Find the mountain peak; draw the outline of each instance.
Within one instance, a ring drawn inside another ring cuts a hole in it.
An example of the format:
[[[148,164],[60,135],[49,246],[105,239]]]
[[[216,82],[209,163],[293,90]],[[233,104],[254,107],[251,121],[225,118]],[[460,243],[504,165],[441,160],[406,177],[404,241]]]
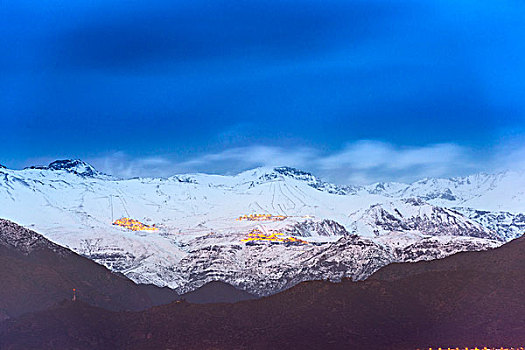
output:
[[[316,177],[310,173],[291,167],[285,166],[280,166],[282,167],[278,167],[274,168],[274,171],[280,174],[297,178],[298,177],[311,179]]]
[[[48,165],[47,169],[56,170],[63,170],[75,173],[82,176],[92,176],[98,173],[94,167],[87,163],[81,160],[77,159],[66,159],[64,160],[57,160],[53,162]]]
[[[291,167],[285,166],[273,168],[274,172],[280,175],[292,178],[298,180],[306,182],[310,186],[320,191],[328,192],[332,194],[345,195],[355,193],[358,188],[353,186],[341,186],[331,183],[323,181],[312,174],[308,172]]]
[[[61,170],[76,174],[81,176],[85,176],[90,177],[101,174],[94,167],[87,163],[79,159],[65,159],[61,160],[56,160],[52,162],[47,166],[30,166],[23,169],[51,170]]]

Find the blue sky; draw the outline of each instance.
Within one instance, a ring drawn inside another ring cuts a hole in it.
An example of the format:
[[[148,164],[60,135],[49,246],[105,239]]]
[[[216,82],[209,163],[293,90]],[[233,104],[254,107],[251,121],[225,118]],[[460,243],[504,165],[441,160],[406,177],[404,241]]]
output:
[[[521,1],[464,1],[460,0],[424,1],[351,0],[339,1],[222,1],[117,1],[111,0],[43,1],[5,0],[0,8],[0,119],[3,131],[0,163],[15,168],[62,158],[83,158],[102,170],[120,176],[165,176],[176,172],[197,171],[230,173],[261,165],[295,165],[337,182],[364,183],[383,180],[408,181],[427,176],[449,176],[521,166],[525,125],[525,3]]]

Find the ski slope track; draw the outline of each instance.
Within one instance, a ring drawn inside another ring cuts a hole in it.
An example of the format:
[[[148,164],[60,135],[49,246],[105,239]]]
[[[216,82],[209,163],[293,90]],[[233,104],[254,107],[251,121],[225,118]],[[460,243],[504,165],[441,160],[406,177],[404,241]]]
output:
[[[392,262],[427,260],[439,258],[462,251],[492,249],[525,233],[525,174],[517,172],[505,172],[494,175],[480,174],[462,178],[422,180],[411,184],[381,183],[365,186],[340,186],[325,182],[309,173],[288,167],[252,169],[233,176],[198,174],[177,175],[167,178],[143,178],[121,179],[100,173],[90,165],[80,160],[61,160],[44,167],[31,167],[19,171],[0,167],[0,217],[11,220],[40,233],[50,240],[127,276],[138,283],[151,283],[172,288],[181,293],[192,291],[211,281],[222,281],[257,295],[268,295],[290,287],[304,280],[325,279],[337,281],[344,277],[360,280],[368,277],[379,268]],[[157,229],[153,231],[131,231],[111,223],[122,217],[132,218]],[[266,237],[297,237],[297,242],[270,240],[246,240],[250,231]],[[280,220],[238,220],[241,215],[266,214],[285,216]]]

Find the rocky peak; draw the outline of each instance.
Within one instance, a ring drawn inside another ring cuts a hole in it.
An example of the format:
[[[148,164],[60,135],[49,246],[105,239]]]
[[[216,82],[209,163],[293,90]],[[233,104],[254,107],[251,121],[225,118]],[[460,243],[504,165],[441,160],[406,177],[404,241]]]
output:
[[[54,161],[47,166],[31,166],[24,169],[52,170],[55,171],[65,171],[76,174],[81,176],[85,176],[90,177],[97,175],[102,175],[94,167],[87,163],[81,160],[77,159],[66,159],[62,160],[58,160]]]
[[[286,232],[292,235],[304,237],[321,236],[346,236],[350,234],[342,225],[335,221],[327,219],[319,221],[315,221],[310,219],[297,223],[286,228]]]
[[[316,181],[317,179],[315,176],[310,173],[295,168],[284,166],[282,167],[278,167],[274,168],[274,171],[282,175],[291,177],[302,180],[312,181]]]
[[[83,161],[78,159],[73,160],[69,159],[64,160],[57,160],[49,164],[48,169],[55,170],[63,170],[75,173],[82,176],[92,176],[98,173],[94,167]]]
[[[332,194],[345,195],[351,194],[356,192],[358,188],[351,186],[339,186],[331,183],[325,182],[319,179],[315,176],[310,173],[291,167],[284,166],[282,167],[278,167],[273,169],[275,173],[298,180],[306,182],[310,186],[320,191],[327,192]]]

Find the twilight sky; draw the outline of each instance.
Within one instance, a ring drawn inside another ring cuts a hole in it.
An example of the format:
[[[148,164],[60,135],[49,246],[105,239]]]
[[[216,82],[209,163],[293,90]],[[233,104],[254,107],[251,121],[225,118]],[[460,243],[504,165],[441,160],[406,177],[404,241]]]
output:
[[[45,163],[58,158],[82,158],[100,170],[119,176],[162,176],[191,171],[231,173],[258,166],[287,165],[298,167],[339,183],[368,183],[376,181],[409,181],[428,176],[448,176],[525,167],[525,1],[519,0],[427,0],[341,0],[187,1],[45,0],[41,1],[3,0],[0,9],[0,116],[1,134],[0,163],[12,168]]]

